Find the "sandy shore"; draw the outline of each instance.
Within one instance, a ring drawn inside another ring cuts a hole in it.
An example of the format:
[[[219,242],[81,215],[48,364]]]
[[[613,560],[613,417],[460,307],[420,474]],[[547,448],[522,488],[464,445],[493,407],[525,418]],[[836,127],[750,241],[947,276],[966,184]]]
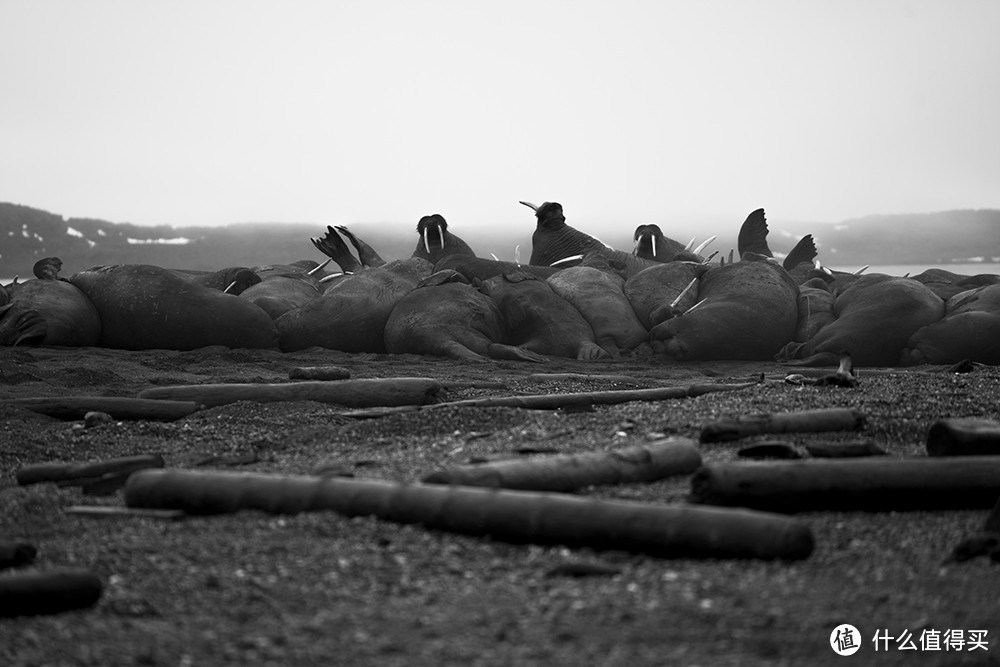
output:
[[[28,540],[39,549],[34,569],[73,566],[91,569],[104,583],[104,593],[95,607],[53,616],[0,619],[0,665],[478,664],[493,665],[831,664],[842,659],[830,649],[830,634],[841,622],[854,624],[864,638],[862,664],[1000,664],[999,567],[982,558],[955,565],[942,563],[958,541],[980,529],[988,510],[896,512],[811,512],[797,515],[815,535],[815,550],[801,561],[667,559],[618,551],[513,544],[326,512],[279,516],[257,512],[171,521],[80,517],[64,512],[69,505],[123,506],[122,495],[86,496],[76,487],[17,486],[13,477],[20,467],[45,461],[88,461],[155,452],[172,468],[333,475],[409,483],[443,467],[490,459],[618,449],[673,435],[697,440],[705,423],[751,413],[842,407],[859,410],[868,419],[862,431],[762,436],[699,446],[704,464],[733,461],[742,446],[778,438],[798,449],[819,442],[871,441],[893,457],[924,456],[927,431],[937,419],[969,416],[1000,420],[1000,368],[980,367],[961,375],[936,368],[861,370],[861,384],[851,389],[792,385],[783,378],[791,369],[772,363],[703,363],[679,365],[646,358],[603,363],[562,362],[540,365],[507,362],[465,363],[408,355],[353,355],[316,349],[295,353],[208,348],[191,352],[4,348],[0,352],[3,421],[0,427],[0,539]],[[206,409],[175,421],[119,421],[87,427],[29,412],[6,399],[45,396],[133,396],[150,387],[213,382],[287,383],[292,367],[340,365],[356,378],[427,377],[438,379],[450,399],[520,394],[629,389],[754,381],[748,389],[689,398],[599,406],[578,412],[512,408],[450,408],[371,419],[346,418],[340,406],[315,402],[237,403]],[[893,641],[875,655],[875,632],[924,634],[948,630],[985,630],[989,651],[902,651]],[[683,475],[657,482],[588,488],[579,495],[662,505],[686,502],[691,477]],[[572,576],[581,564],[600,566],[593,576]]]

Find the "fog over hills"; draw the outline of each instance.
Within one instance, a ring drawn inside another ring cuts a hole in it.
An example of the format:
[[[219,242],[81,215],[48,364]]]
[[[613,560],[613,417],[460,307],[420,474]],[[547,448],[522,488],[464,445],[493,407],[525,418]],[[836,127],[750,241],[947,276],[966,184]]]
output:
[[[0,203],[0,276],[30,276],[33,263],[44,257],[58,256],[64,262],[64,275],[102,264],[142,263],[198,270],[213,270],[228,266],[249,266],[286,263],[302,259],[324,260],[308,239],[326,233],[326,224],[292,222],[240,223],[209,227],[147,226],[84,218],[71,218],[18,204]],[[823,263],[831,267],[870,264],[944,264],[980,261],[1000,263],[1000,210],[959,210],[920,214],[876,215],[834,223],[798,223],[769,220],[769,244],[776,256],[784,256],[804,234],[813,234]],[[534,218],[527,209],[524,216],[503,229],[463,227],[459,221],[449,221],[451,230],[466,240],[482,256],[496,255],[499,259],[512,260],[517,246],[522,263],[529,259]],[[409,257],[418,241],[414,222],[359,223],[347,225],[388,260]],[[715,234],[719,238],[708,248],[724,254],[734,247],[744,214],[708,230],[658,223],[667,235],[685,243],[694,236],[700,241]],[[631,250],[634,227],[652,220],[628,222],[616,221],[601,229],[577,226],[617,249]]]

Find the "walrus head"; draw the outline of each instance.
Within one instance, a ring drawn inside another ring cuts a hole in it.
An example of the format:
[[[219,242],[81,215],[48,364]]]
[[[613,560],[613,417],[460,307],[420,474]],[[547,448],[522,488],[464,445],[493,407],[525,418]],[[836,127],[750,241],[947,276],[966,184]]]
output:
[[[541,206],[536,206],[528,202],[522,201],[520,203],[534,210],[536,215],[538,228],[555,229],[565,224],[565,218],[561,204],[554,202],[543,202]]]
[[[436,237],[437,243],[442,251],[445,247],[445,239],[447,232],[447,221],[439,214],[434,214],[422,217],[418,222],[417,227],[418,233],[423,241],[425,250],[429,256],[431,254],[430,241],[431,236]]]

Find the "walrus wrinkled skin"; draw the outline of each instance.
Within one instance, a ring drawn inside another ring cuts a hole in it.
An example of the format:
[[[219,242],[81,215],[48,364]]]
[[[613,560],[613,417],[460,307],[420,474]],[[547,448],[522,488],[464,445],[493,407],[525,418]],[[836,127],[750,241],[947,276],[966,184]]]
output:
[[[406,294],[416,287],[420,280],[431,274],[432,264],[420,258],[411,258],[404,260],[396,260],[379,267],[365,268],[334,283],[320,297],[282,315],[275,322],[278,332],[280,348],[284,351],[293,351],[315,346],[349,352],[385,352],[384,331],[386,322],[398,301]]]
[[[835,296],[834,307],[835,320],[823,327],[805,342],[793,342],[786,345],[776,357],[778,361],[796,365],[837,365],[842,352],[849,352],[855,364],[861,366],[893,366],[898,364],[902,352],[911,336],[920,328],[938,321],[944,316],[944,301],[923,284],[913,279],[879,274],[860,276]]]
[[[461,255],[448,255],[434,264],[434,271],[449,270],[455,270],[467,278],[471,282],[478,281],[484,281],[497,276],[518,271],[524,271],[544,280],[563,269],[555,267],[525,265],[499,260]]]
[[[648,341],[648,331],[639,320],[624,292],[624,280],[617,275],[588,266],[579,266],[564,269],[549,277],[547,282],[556,294],[576,307],[591,326],[595,342],[615,359],[620,358],[621,354],[637,348]]]
[[[955,273],[941,268],[930,268],[919,274],[911,277],[924,284],[943,299],[947,300],[960,293],[983,286],[1000,283],[1000,276],[993,274],[986,274],[968,275]]]
[[[89,298],[75,286],[63,280],[51,278],[30,280],[0,288],[0,345],[7,346],[26,345],[66,346],[70,347],[99,345],[101,330],[101,321],[97,310]]]
[[[698,303],[681,315],[658,324],[649,332],[654,352],[679,360],[770,360],[794,335],[798,320],[798,287],[784,268],[772,260],[747,253],[743,260],[710,270],[701,277],[698,287]]]
[[[992,365],[1000,365],[1000,284],[993,284],[959,293],[947,300],[945,316],[940,320],[919,329],[911,336],[900,358],[900,365],[929,364],[953,364],[965,360]]]
[[[262,309],[239,297],[193,283],[178,276],[170,270],[148,265],[115,265],[92,268],[78,273],[69,280],[90,298],[100,315],[101,327],[100,346],[131,350],[157,349],[188,350],[215,345],[237,348],[277,348],[277,335],[272,320]]]
[[[546,281],[524,272],[516,272],[495,277],[483,283],[482,289],[498,306],[506,324],[509,335],[508,343],[541,355],[590,360],[609,358],[609,354],[595,343],[592,327],[574,306],[556,294]]]
[[[507,328],[499,308],[493,300],[468,283],[462,275],[450,269],[433,274],[398,302],[390,315],[385,327],[385,345],[387,352],[397,354],[408,353],[433,355],[469,361],[484,361],[490,358],[538,362],[546,361],[543,356],[503,343],[507,338]]]

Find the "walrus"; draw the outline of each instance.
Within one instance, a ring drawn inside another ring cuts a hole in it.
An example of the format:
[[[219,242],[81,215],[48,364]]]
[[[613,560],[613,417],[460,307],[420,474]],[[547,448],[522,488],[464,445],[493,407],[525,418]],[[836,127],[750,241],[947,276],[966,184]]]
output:
[[[993,274],[982,274],[972,275],[960,274],[939,268],[931,268],[911,278],[924,284],[942,298],[946,300],[962,292],[982,286],[1000,283],[1000,276]]]
[[[467,278],[470,282],[487,280],[493,277],[518,271],[524,271],[544,280],[563,269],[556,267],[523,265],[513,262],[463,255],[449,255],[442,258],[435,263],[434,268],[435,272],[445,270],[455,270]]]
[[[805,342],[789,342],[777,356],[778,361],[795,365],[836,365],[842,352],[848,351],[857,366],[896,366],[899,362],[901,353],[912,335],[920,328],[938,321],[944,316],[944,301],[923,284],[913,279],[882,274],[870,274],[857,278],[836,295],[834,305],[835,320],[823,327]]]
[[[506,325],[499,308],[493,300],[474,287],[460,274],[452,270],[437,271],[399,300],[386,322],[384,338],[387,352],[396,354],[407,353],[433,355],[469,361],[483,361],[491,358],[539,362],[546,361],[545,357],[503,342],[507,337]]]
[[[824,280],[818,278],[814,278],[800,285],[798,310],[799,318],[794,338],[794,342],[804,342],[810,339],[824,327],[833,322],[836,318],[834,311],[835,298]]]
[[[617,275],[588,266],[579,266],[564,269],[549,277],[547,282],[556,294],[575,306],[591,326],[595,342],[615,359],[620,358],[621,353],[633,350],[648,341],[648,331],[639,320],[624,292],[624,280]]]
[[[489,279],[483,283],[482,289],[498,306],[504,318],[509,336],[508,342],[519,347],[542,355],[590,360],[609,358],[610,354],[596,344],[591,326],[574,306],[556,294],[547,282],[525,272],[516,272]]]
[[[472,248],[462,239],[448,230],[448,224],[444,217],[436,213],[421,218],[418,222],[417,227],[419,239],[411,256],[423,258],[433,263],[444,257],[451,255],[476,256]]]
[[[214,345],[236,348],[272,348],[278,346],[275,326],[267,313],[245,299],[193,283],[178,276],[172,270],[150,265],[113,265],[96,267],[75,274],[69,281],[89,297],[100,316],[101,324],[100,346],[131,350],[157,349],[188,350]]]
[[[57,278],[58,268],[53,273],[47,269],[40,271],[37,263],[35,274],[50,276],[31,280],[21,283],[15,282],[5,287],[0,286],[0,346],[36,345],[78,347],[83,346],[96,346],[100,339],[101,321],[97,310],[89,298],[75,286],[64,280]]]
[[[940,320],[918,329],[909,339],[900,356],[900,365],[926,364],[952,364],[965,360],[992,365],[1000,365],[1000,284],[992,284],[960,293],[947,300],[945,316]]]
[[[281,349],[286,352],[316,346],[348,352],[385,352],[384,331],[386,322],[397,302],[406,294],[416,287],[421,279],[431,274],[432,264],[420,258],[391,261],[383,266],[367,268],[345,277],[324,292],[322,296],[285,313],[275,320]]]
[[[665,236],[659,226],[655,224],[638,225],[634,232],[633,239],[635,243],[633,254],[641,258],[659,262],[675,261],[676,257],[685,253],[689,250],[689,246],[693,246],[694,239],[686,246],[675,240]],[[691,250],[694,255],[698,255],[715,238],[714,236],[701,244],[698,248]]]
[[[660,323],[692,307],[698,300],[697,280],[711,267],[705,264],[683,261],[675,261],[652,266],[630,277],[624,284],[624,292],[641,324],[648,330]]]
[[[782,266],[772,259],[746,252],[741,261],[710,269],[700,279],[698,286],[698,302],[680,316],[665,320],[651,329],[650,336],[654,351],[678,360],[770,360],[794,335],[798,319],[798,287]]]

